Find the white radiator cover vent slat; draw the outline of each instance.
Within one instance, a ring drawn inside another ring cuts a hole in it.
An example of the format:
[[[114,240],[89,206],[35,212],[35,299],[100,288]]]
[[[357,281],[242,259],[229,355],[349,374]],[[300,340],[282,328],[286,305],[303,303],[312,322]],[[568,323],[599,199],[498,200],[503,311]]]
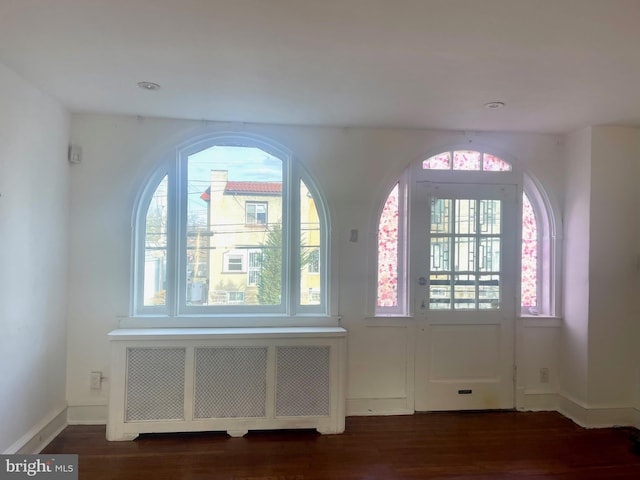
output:
[[[345,397],[346,330],[338,327],[298,328],[274,328],[117,330],[109,334],[111,345],[111,366],[107,439],[112,440],[128,440],[137,437],[139,433],[224,430],[235,437],[254,429],[314,428],[323,433],[340,433],[344,431]]]
[[[267,347],[236,347],[214,348],[195,348],[195,398],[194,417],[199,419],[216,418],[266,417],[266,397]]]
[[[276,365],[277,370],[276,399],[276,416],[328,416],[330,412],[330,347],[325,347],[278,347]]]
[[[127,353],[127,372],[126,421],[174,420],[179,419],[184,419],[184,396],[185,348],[128,348]]]

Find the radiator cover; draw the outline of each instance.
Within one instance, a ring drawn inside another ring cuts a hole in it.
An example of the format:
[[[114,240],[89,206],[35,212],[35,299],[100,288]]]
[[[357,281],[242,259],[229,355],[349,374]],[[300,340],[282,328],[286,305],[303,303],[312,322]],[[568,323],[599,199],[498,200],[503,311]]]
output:
[[[121,329],[110,332],[111,354],[109,409],[107,440],[132,440],[141,433],[224,430],[233,436],[242,436],[249,430],[289,428],[314,428],[323,433],[340,433],[344,431],[346,330],[335,327],[311,328],[140,329]]]

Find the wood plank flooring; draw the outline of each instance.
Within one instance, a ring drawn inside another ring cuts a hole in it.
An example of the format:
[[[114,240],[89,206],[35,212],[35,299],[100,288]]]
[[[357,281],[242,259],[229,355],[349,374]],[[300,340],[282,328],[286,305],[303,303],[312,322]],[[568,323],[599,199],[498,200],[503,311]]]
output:
[[[89,480],[117,479],[122,480],[144,479],[162,480],[205,479],[212,480],[431,479],[515,480],[570,479],[591,480],[640,479],[640,457],[631,451],[630,437],[636,430],[627,428],[605,429],[583,429],[557,413],[487,412],[455,412],[383,417],[349,417],[345,434],[321,436],[314,431],[287,431],[251,432],[243,438],[231,438],[222,433],[144,435],[132,442],[106,442],[104,426],[68,426],[42,453],[79,453],[79,478]]]

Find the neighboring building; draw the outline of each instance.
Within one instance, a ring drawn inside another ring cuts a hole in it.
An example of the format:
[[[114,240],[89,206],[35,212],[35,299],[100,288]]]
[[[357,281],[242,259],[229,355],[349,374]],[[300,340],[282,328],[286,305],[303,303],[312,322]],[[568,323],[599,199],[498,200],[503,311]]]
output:
[[[196,219],[188,231],[188,303],[194,305],[271,304],[280,303],[279,289],[270,298],[263,290],[272,287],[279,282],[281,267],[282,183],[265,181],[230,181],[226,170],[212,170],[210,186],[199,197],[207,203],[206,226]],[[319,263],[319,221],[315,203],[303,184],[301,190],[302,199],[300,217],[302,236],[301,241],[302,255],[305,260],[300,279],[300,296],[302,304],[316,304],[320,302],[319,291],[320,286]],[[269,269],[269,285],[261,284],[262,277],[266,274]]]

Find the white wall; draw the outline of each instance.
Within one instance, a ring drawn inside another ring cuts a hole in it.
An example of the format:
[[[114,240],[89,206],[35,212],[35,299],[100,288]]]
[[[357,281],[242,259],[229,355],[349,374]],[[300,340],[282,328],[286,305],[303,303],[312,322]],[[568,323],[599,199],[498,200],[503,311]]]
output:
[[[69,132],[69,116],[58,103],[30,86],[0,64],[0,296],[0,320],[4,329],[0,341],[0,451],[14,451],[65,407],[65,354],[67,367],[66,392],[71,422],[104,421],[108,384],[100,391],[89,390],[89,371],[109,371],[107,335],[129,311],[131,216],[136,195],[159,159],[173,154],[178,143],[215,130],[247,131],[283,144],[306,166],[328,198],[337,265],[332,280],[339,285],[338,311],[349,334],[349,407],[352,414],[412,412],[414,326],[411,319],[370,319],[367,296],[375,213],[392,181],[411,163],[453,145],[465,144],[501,153],[535,175],[545,187],[555,205],[564,205],[565,241],[564,328],[531,320],[521,321],[517,342],[519,369],[518,388],[525,394],[561,394],[577,404],[602,408],[640,405],[639,331],[637,319],[637,250],[640,245],[637,189],[640,134],[637,129],[587,128],[561,139],[551,135],[496,134],[409,130],[231,125],[173,120],[85,114],[72,117],[71,140],[83,148],[83,162],[72,167],[70,184],[66,154]],[[552,381],[542,386],[537,375],[541,367],[550,368]],[[360,230],[360,242],[349,243],[349,231]],[[65,319],[68,298],[68,337]],[[563,367],[559,381],[555,372]]]
[[[640,146],[638,142],[638,129],[617,127],[593,127],[591,142],[591,204],[589,283],[589,404],[593,407],[628,407],[633,405],[636,393],[638,368],[637,360],[638,340],[635,334],[638,321],[638,214],[640,203],[637,180],[640,160]]]
[[[455,144],[494,150],[530,170],[544,182],[553,200],[558,203],[562,176],[562,149],[557,137],[551,135],[493,134],[409,130],[293,127],[257,125],[233,125],[162,119],[144,119],[120,116],[80,114],[73,116],[71,139],[83,148],[83,163],[72,168],[71,183],[71,246],[69,296],[68,397],[71,421],[79,422],[104,419],[108,385],[101,391],[89,390],[89,370],[109,371],[107,333],[118,326],[118,319],[129,315],[131,217],[136,195],[157,162],[166,155],[174,155],[176,145],[193,137],[215,131],[244,131],[266,137],[287,147],[305,165],[328,199],[337,264],[333,279],[339,286],[338,312],[343,318],[342,323],[349,331],[349,369],[348,392],[350,413],[398,413],[412,411],[413,325],[410,319],[367,319],[368,263],[371,259],[371,236],[375,231],[372,221],[392,181],[411,163]],[[538,348],[529,342],[526,359],[557,371],[555,360],[549,358],[549,345]],[[556,342],[557,333],[531,335],[531,341]],[[360,242],[349,243],[350,229],[360,230]]]
[[[591,177],[591,128],[586,128],[567,136],[566,143],[567,153],[564,213],[564,262],[564,287],[563,291],[564,307],[564,329],[562,338],[561,359],[562,372],[561,376],[562,394],[571,400],[583,405],[587,403],[588,369],[589,300],[589,272]]]
[[[588,127],[568,136],[565,199],[565,236],[564,327],[561,350],[563,411],[582,424],[594,426],[617,424],[638,424],[640,417],[637,410],[639,380],[638,331],[638,256],[639,234],[637,182],[640,158],[640,131],[631,127]]]
[[[0,452],[12,453],[22,448],[32,436],[65,409],[67,266],[68,197],[69,179],[66,157],[69,121],[68,114],[56,101],[30,86],[9,69],[0,64],[0,200],[0,323],[3,331],[0,338]]]

